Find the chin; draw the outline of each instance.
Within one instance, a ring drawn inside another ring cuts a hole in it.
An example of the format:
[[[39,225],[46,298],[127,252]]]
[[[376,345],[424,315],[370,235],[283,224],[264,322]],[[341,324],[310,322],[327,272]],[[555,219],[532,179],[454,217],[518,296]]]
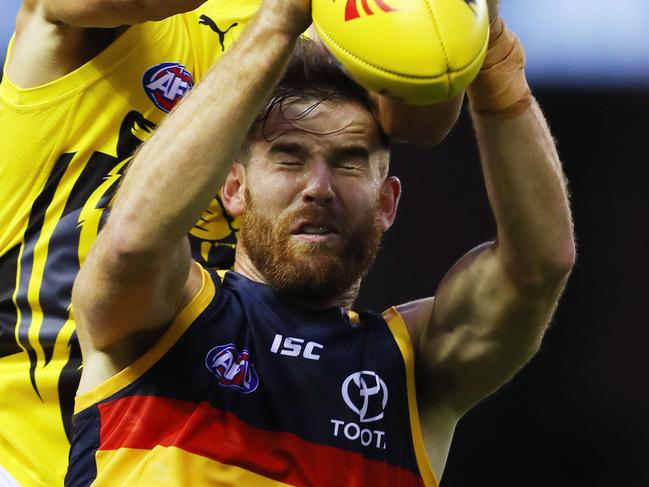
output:
[[[310,252],[302,255],[298,258],[285,263],[285,272],[282,278],[271,280],[280,293],[313,301],[322,301],[331,300],[347,290],[349,286],[348,277],[345,272],[345,266],[343,262],[328,252]]]

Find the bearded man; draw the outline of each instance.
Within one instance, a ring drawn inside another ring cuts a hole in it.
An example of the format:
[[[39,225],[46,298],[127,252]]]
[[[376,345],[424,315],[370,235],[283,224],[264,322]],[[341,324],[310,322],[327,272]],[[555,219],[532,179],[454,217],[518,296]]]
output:
[[[16,21],[16,31],[10,44],[0,86],[0,267],[0,487],[50,487],[62,485],[67,468],[74,398],[81,374],[81,354],[70,304],[73,281],[108,213],[109,205],[136,148],[148,138],[165,117],[241,33],[260,5],[261,0],[23,0]],[[223,269],[233,266],[239,221],[226,213],[218,196],[208,206],[189,235],[193,257],[207,267]],[[424,108],[436,114],[433,125],[408,124],[408,133],[390,131],[400,117],[412,118],[422,111],[375,94],[377,108],[391,135],[431,144],[443,139],[455,122],[461,103],[461,97]]]
[[[382,485],[439,485],[457,421],[472,406],[505,382],[536,352],[574,261],[575,251],[569,205],[560,163],[546,124],[524,80],[521,43],[496,18],[487,65],[469,91],[488,191],[498,230],[497,240],[474,248],[451,269],[433,297],[396,306],[382,314],[350,311],[362,279],[376,254],[381,236],[394,221],[401,189],[398,179],[388,175],[389,145],[373,113],[369,95],[342,73],[319,45],[297,38],[310,22],[309,0],[267,0],[245,33],[138,153],[119,191],[109,217],[76,280],[72,299],[85,363],[76,407],[68,485],[84,486],[96,481],[116,485]],[[191,261],[186,235],[219,186],[226,211],[242,220],[234,271],[214,273]]]

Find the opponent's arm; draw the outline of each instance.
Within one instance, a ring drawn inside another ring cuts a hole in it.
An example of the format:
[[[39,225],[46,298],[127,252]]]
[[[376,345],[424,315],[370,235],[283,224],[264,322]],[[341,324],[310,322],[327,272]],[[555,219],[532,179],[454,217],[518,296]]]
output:
[[[176,14],[194,10],[207,0],[24,0],[22,5],[39,10],[44,19],[53,23],[60,23],[77,27],[115,27],[123,25],[130,25],[143,22],[163,19]]]
[[[524,58],[522,48],[515,37],[498,21],[494,26],[486,65],[468,90],[490,203],[497,223],[497,241],[483,245],[468,253],[451,269],[440,285],[436,297],[405,305],[400,308],[416,342],[419,386],[440,407],[449,407],[457,416],[508,380],[537,351],[575,259],[575,245],[566,184],[554,142],[539,107],[531,95],[523,71]]]
[[[254,20],[230,52],[225,55],[162,125],[136,156],[117,195],[109,218],[88,256],[77,278],[73,293],[75,316],[81,331],[80,340],[85,349],[105,349],[127,337],[136,337],[138,333],[161,328],[170,321],[180,307],[197,292],[201,277],[192,266],[187,242],[185,237],[224,180],[249,129],[268,95],[277,82],[298,35],[308,26],[310,7],[309,0],[267,0]]]
[[[111,44],[129,25],[142,22],[161,19],[196,8],[206,0],[23,0],[16,19],[16,32],[12,52],[8,59],[6,70],[8,77],[20,87],[29,88],[49,83],[77,69]]]

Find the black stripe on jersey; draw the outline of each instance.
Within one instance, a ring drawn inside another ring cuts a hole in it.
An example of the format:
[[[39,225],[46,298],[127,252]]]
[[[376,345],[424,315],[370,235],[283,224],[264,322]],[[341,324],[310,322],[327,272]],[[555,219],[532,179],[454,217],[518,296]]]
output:
[[[54,197],[57,188],[65,172],[73,158],[75,154],[63,154],[56,163],[43,189],[35,200],[31,211],[27,229],[24,235],[23,253],[21,261],[19,292],[17,299],[17,305],[21,312],[21,318],[18,324],[18,339],[20,344],[26,351],[30,360],[30,380],[37,395],[41,398],[35,379],[35,372],[37,361],[36,352],[29,342],[28,335],[32,319],[32,311],[27,300],[28,291],[33,265],[34,249],[43,226],[46,212]]]
[[[97,404],[73,416],[73,422],[76,433],[75,440],[70,452],[70,461],[64,484],[67,487],[85,487],[91,485],[97,476],[97,468],[95,460],[95,456],[100,444],[100,417]]]
[[[53,199],[57,188],[63,176],[75,154],[73,153],[67,153],[60,156],[48,178],[43,189],[33,203],[27,228],[23,239],[25,243],[33,240],[40,235],[45,219],[45,214]]]
[[[57,384],[62,422],[68,441],[72,442],[73,427],[71,423],[74,411],[74,394],[70,391],[76,391],[78,387],[81,375],[82,356],[76,333],[76,330],[70,340],[69,346],[70,352],[68,361],[62,370]]]
[[[79,216],[83,206],[121,160],[107,154],[95,152],[91,157],[73,187],[61,217],[49,241],[48,253],[39,294],[39,298],[43,314],[43,320],[39,334],[39,340],[43,348],[46,366],[51,360],[54,350],[54,341],[69,317],[69,307],[74,279],[79,270],[79,248],[81,227],[84,222],[79,222]],[[80,380],[81,354],[75,333],[70,338],[68,360],[61,372],[57,386],[62,422],[67,438],[71,440],[72,430],[71,419],[74,408],[74,395]],[[99,228],[103,226],[108,205],[117,188],[119,179],[114,182],[99,199],[95,209],[102,213]]]
[[[82,228],[85,222],[79,220],[80,213],[95,191],[108,180],[118,164],[131,157],[133,152],[148,136],[156,126],[137,111],[131,111],[126,115],[121,123],[115,149],[117,156],[95,151],[88,160],[83,162],[83,169],[68,195],[64,195],[66,204],[48,243],[48,253],[39,294],[39,301],[43,314],[43,321],[39,333],[39,340],[45,353],[45,366],[51,361],[54,349],[53,344],[58,334],[69,317],[69,310],[72,286],[80,265],[79,247]],[[116,190],[120,177],[115,177],[111,184],[100,197],[94,209],[100,213],[99,228],[104,224],[106,216],[106,209]],[[117,174],[121,175],[124,170],[120,170]]]
[[[0,358],[15,354],[22,351],[15,338],[15,328],[17,320],[17,311],[12,301],[12,297],[15,290],[18,259],[20,251],[20,244],[16,246],[0,257]]]
[[[116,150],[117,158],[121,161],[132,156],[135,151],[148,137],[155,129],[158,126],[153,122],[147,119],[140,113],[136,111],[131,111],[125,117],[121,125]],[[142,134],[144,137],[138,137],[137,134]]]
[[[45,366],[49,363],[52,357],[54,340],[68,319],[72,287],[80,266],[78,251],[80,238],[80,227],[84,223],[79,221],[79,214],[85,203],[96,189],[101,185],[114,167],[121,161],[107,154],[95,152],[90,158],[72,188],[62,215],[57,223],[48,243],[48,255],[39,292],[39,299],[43,313],[43,322],[38,336],[45,354]],[[118,179],[102,196],[95,209],[103,213],[116,189]]]
[[[49,363],[53,356],[55,340],[68,319],[72,287],[75,277],[79,270],[80,260],[79,252],[81,229],[85,222],[80,220],[81,211],[95,192],[113,176],[114,179],[99,198],[94,209],[101,214],[99,218],[99,228],[103,227],[108,214],[106,210],[117,189],[119,181],[127,166],[116,172],[119,177],[111,174],[119,164],[131,157],[133,152],[156,126],[139,112],[131,111],[125,117],[120,127],[116,148],[117,157],[101,152],[94,152],[84,166],[82,172],[76,180],[66,200],[66,204],[48,243],[48,255],[45,265],[39,293],[39,301],[43,314],[43,320],[38,337],[44,353],[45,366]],[[78,386],[81,374],[81,354],[75,333],[70,337],[68,360],[63,368],[57,385],[62,422],[67,437],[71,441],[72,433],[71,420],[74,408],[74,393]]]

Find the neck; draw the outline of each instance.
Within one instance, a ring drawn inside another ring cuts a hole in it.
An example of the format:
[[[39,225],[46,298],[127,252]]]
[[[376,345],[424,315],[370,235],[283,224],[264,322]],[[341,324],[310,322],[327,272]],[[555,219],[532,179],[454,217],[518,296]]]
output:
[[[356,283],[340,294],[329,299],[317,300],[308,300],[285,297],[286,302],[299,308],[311,310],[316,310],[330,308],[341,308],[346,310],[350,309],[353,303],[358,295],[361,281],[359,279]],[[235,259],[234,271],[253,281],[272,286],[263,275],[256,267],[240,245],[237,248]]]

